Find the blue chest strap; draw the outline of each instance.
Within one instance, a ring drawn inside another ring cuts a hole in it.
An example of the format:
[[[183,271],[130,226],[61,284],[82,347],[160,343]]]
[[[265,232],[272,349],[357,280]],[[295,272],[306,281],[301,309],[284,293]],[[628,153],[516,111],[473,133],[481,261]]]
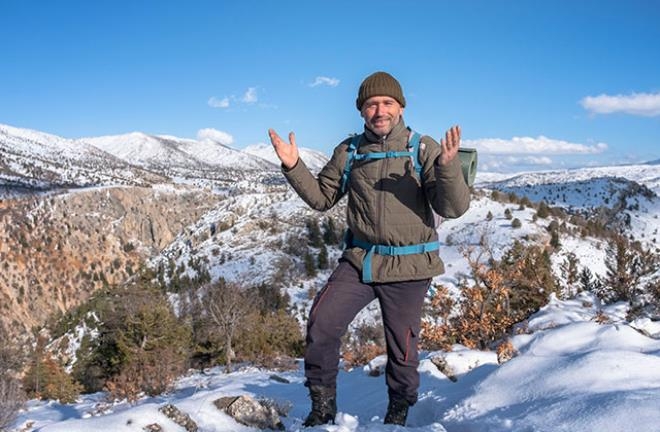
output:
[[[422,175],[422,166],[419,160],[419,152],[421,135],[414,131],[410,131],[407,149],[407,151],[399,151],[377,152],[358,154],[357,151],[362,134],[357,134],[353,136],[347,150],[348,154],[341,180],[341,193],[345,193],[347,189],[352,167],[354,161],[373,160],[392,158],[410,157],[413,162],[416,171],[420,179]]]

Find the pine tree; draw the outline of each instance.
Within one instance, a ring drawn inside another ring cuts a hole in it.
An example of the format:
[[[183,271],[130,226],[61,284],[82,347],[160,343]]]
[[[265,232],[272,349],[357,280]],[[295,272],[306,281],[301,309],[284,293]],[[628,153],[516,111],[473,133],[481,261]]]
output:
[[[536,214],[538,217],[544,219],[548,217],[550,213],[549,208],[545,202],[546,201],[541,201],[538,206],[538,208]]]
[[[561,246],[558,230],[554,230],[549,234],[551,234],[550,245],[551,246],[556,250],[558,250]]]
[[[314,259],[309,250],[306,250],[306,251],[303,257],[305,270],[308,277],[315,277],[317,273],[316,268],[316,264]]]
[[[317,260],[317,264],[319,269],[323,270],[328,268],[329,265],[328,260],[328,252],[326,247],[323,243],[320,248],[319,254]]]
[[[636,251],[624,236],[618,235],[608,245],[606,251],[605,263],[607,270],[603,289],[598,295],[606,302],[626,301],[631,302],[639,292],[640,264],[641,266],[640,258]]]
[[[566,282],[566,288],[568,294],[573,295],[578,292],[572,292],[575,290],[572,288],[576,286],[579,279],[578,264],[578,260],[575,254],[569,251],[566,256],[560,267],[564,278]]]
[[[308,238],[308,245],[315,247],[320,247],[322,243],[322,237],[320,228],[318,222],[317,218],[308,217],[305,222],[307,230]]]
[[[340,241],[340,236],[338,232],[334,221],[332,217],[329,217],[324,220],[323,225],[323,239],[326,245],[337,245]]]
[[[592,291],[594,288],[594,281],[593,274],[589,268],[585,266],[579,273],[579,283],[580,291]]]

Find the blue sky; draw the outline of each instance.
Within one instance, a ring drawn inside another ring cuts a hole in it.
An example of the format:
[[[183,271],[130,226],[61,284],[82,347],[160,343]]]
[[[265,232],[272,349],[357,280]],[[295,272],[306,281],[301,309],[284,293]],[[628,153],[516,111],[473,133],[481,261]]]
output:
[[[509,1],[254,1],[158,1],[136,0],[61,1],[0,0],[0,123],[43,131],[69,138],[140,132],[196,138],[201,130],[206,138],[216,130],[218,139],[237,148],[267,141],[267,128],[274,127],[281,135],[294,130],[299,145],[328,153],[349,133],[362,130],[362,120],[353,103],[362,78],[377,70],[388,71],[401,81],[408,104],[404,116],[408,126],[439,139],[452,124],[462,125],[464,145],[478,148],[482,170],[511,171],[625,163],[660,159],[660,2],[651,0]]]

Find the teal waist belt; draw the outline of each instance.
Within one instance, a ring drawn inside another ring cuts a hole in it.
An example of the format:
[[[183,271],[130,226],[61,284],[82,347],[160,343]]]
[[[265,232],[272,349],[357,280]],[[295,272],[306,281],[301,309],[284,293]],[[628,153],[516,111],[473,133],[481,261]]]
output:
[[[378,245],[369,243],[356,238],[351,235],[347,235],[347,247],[358,247],[367,251],[363,260],[362,271],[362,278],[364,283],[369,283],[373,282],[372,275],[372,258],[374,253],[379,255],[386,256],[408,255],[425,253],[439,250],[439,241],[434,241],[425,243],[403,246]]]

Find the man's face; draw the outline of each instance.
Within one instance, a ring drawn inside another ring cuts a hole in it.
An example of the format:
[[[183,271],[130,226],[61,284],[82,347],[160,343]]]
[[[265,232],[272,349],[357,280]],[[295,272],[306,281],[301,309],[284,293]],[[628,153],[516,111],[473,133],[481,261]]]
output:
[[[395,98],[387,96],[375,96],[367,99],[364,103],[361,109],[361,115],[364,119],[367,127],[381,137],[389,134],[394,127],[399,122],[404,109]]]

